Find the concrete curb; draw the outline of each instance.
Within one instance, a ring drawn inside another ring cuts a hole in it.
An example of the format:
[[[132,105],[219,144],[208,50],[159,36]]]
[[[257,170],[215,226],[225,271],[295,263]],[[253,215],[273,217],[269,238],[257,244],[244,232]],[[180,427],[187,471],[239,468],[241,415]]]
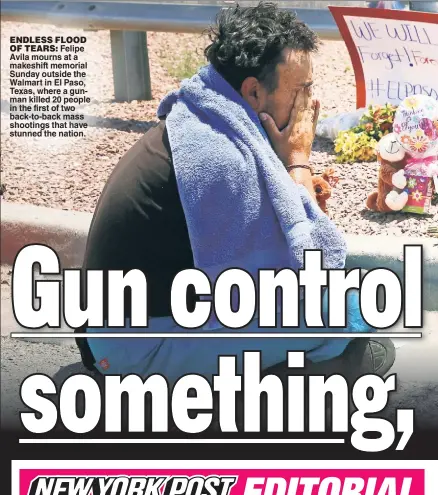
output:
[[[48,245],[58,253],[63,268],[76,268],[81,266],[85,250],[86,241],[92,217],[90,213],[64,211],[42,207],[9,203],[2,201],[1,221],[2,225],[1,248],[1,263],[12,265],[17,254],[25,245],[37,243]],[[347,235],[348,253],[347,268],[361,267],[366,270],[379,267],[391,269],[403,279],[403,246],[409,244],[423,244],[424,263],[423,267],[424,287],[424,302],[426,310],[438,310],[438,240],[427,238],[351,235]]]
[[[385,268],[390,270],[397,274],[403,283],[404,279],[404,258],[403,253],[405,245],[423,245],[423,302],[424,310],[429,311],[438,311],[438,239],[405,236],[397,237],[382,236],[376,235],[371,236],[359,235],[346,235],[348,247],[348,254],[346,268],[350,269],[359,267],[365,270],[370,270],[374,268]]]
[[[24,204],[9,203],[1,201],[1,263],[12,265],[17,255],[22,248],[30,244],[44,244],[55,250],[58,254],[62,268],[76,268],[81,266],[85,250],[87,237],[92,217],[90,213],[66,211]]]

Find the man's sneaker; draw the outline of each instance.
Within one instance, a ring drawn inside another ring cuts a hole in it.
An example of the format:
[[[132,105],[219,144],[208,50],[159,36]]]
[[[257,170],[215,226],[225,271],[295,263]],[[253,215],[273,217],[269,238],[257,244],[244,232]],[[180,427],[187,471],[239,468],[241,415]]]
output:
[[[390,338],[386,338],[372,337],[368,342],[364,352],[363,363],[364,368],[368,369],[367,373],[374,373],[382,377],[387,374],[395,362],[396,352],[395,346]]]

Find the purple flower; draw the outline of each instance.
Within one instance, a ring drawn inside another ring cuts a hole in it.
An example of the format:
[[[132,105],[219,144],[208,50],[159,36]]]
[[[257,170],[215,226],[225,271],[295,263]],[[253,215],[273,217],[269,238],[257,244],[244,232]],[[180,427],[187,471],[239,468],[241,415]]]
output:
[[[419,125],[421,129],[422,129],[425,131],[430,129],[433,128],[433,124],[431,120],[427,118],[422,118]]]
[[[436,132],[434,128],[433,123],[430,119],[426,118],[421,119],[419,126],[421,126],[420,127],[430,139],[434,139],[434,137],[436,134]]]

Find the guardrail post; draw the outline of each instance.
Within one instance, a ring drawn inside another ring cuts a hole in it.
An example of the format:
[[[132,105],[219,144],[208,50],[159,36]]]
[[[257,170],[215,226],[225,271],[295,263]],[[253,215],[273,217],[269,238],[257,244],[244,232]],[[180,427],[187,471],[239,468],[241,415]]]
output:
[[[152,98],[151,85],[146,32],[134,31],[120,31],[110,30],[115,99],[118,101],[151,100]]]

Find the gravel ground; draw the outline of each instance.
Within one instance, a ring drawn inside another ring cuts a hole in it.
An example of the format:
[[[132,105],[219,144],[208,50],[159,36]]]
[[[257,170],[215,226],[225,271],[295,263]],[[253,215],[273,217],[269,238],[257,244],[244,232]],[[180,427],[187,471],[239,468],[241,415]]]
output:
[[[11,292],[12,286],[11,288],[12,271],[10,266],[6,265],[1,265],[1,274],[0,278],[1,288],[0,295],[1,293],[1,298],[0,305],[6,304],[6,300],[11,299]],[[2,310],[4,310],[4,306]]]
[[[80,30],[17,23],[3,22],[1,26],[1,45],[2,63],[1,67],[2,111],[2,185],[6,188],[3,197],[6,201],[31,204],[72,210],[93,212],[101,191],[110,173],[120,158],[141,136],[145,131],[156,123],[155,111],[160,98],[178,85],[178,80],[167,72],[174,60],[196,50],[200,53],[207,40],[198,35],[163,33],[148,33],[148,40],[153,96],[153,101],[122,103],[114,102],[109,32],[84,32]],[[85,58],[89,66],[87,84],[92,103],[80,109],[86,116],[89,127],[84,138],[42,140],[11,138],[7,134],[9,103],[9,36],[18,35],[86,35],[88,39]],[[340,179],[329,205],[333,219],[347,233],[424,236],[429,226],[438,224],[438,205],[433,206],[430,216],[418,216],[411,214],[378,214],[367,211],[364,205],[367,195],[375,189],[377,182],[377,163],[336,165],[332,143],[316,138],[312,158],[316,173],[328,165],[335,165]],[[348,53],[342,41],[325,41],[315,62],[316,95],[322,100],[322,115],[354,110],[355,106],[355,82]]]

